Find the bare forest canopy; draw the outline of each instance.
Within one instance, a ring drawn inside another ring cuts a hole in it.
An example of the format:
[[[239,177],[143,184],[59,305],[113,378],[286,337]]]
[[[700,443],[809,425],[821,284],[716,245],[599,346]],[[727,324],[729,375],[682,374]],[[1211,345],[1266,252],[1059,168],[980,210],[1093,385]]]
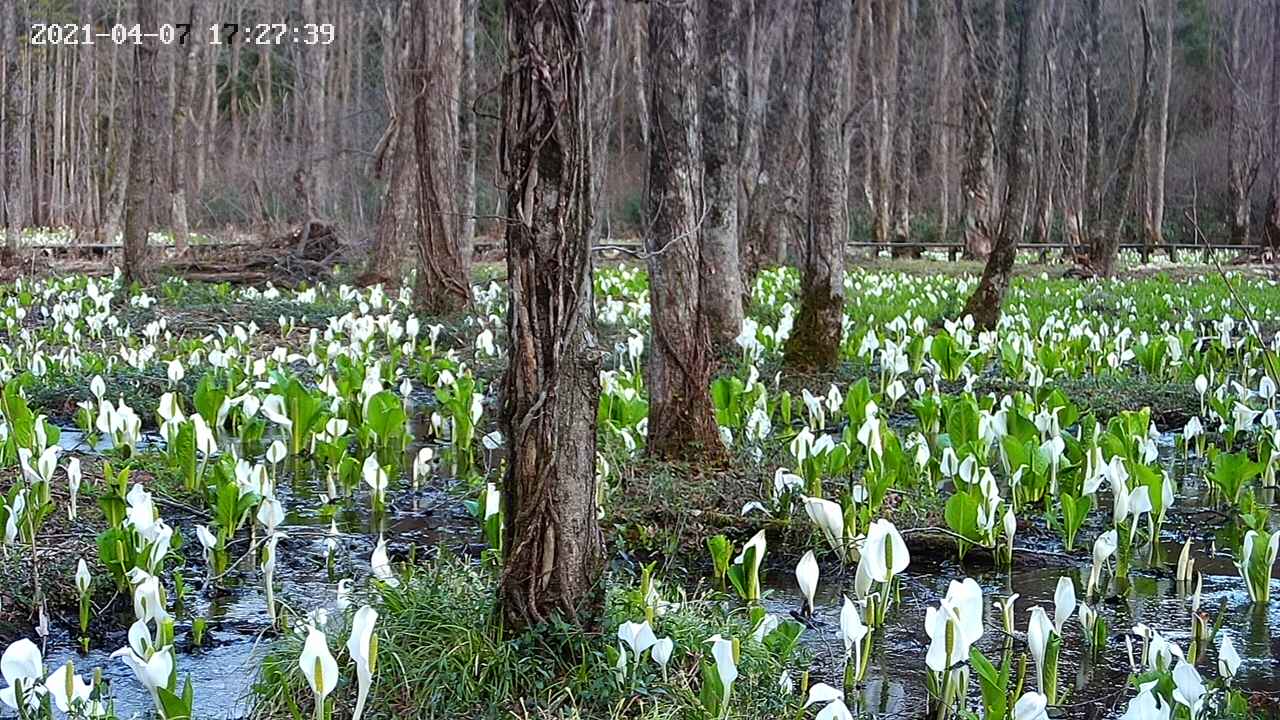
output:
[[[813,66],[812,0],[734,0],[731,24],[709,0],[697,12],[697,42],[688,50],[692,73],[730,72],[735,98],[700,97],[702,117],[730,112],[741,250],[748,264],[783,258],[809,219],[811,83],[845,83],[836,136],[849,179],[845,204],[850,240],[889,243],[955,241],[979,257],[990,250],[1010,198],[1022,205],[1008,213],[1020,242],[1090,247],[1099,228],[1128,242],[1193,244],[1189,210],[1212,241],[1237,244],[1280,243],[1280,0],[858,0],[852,3],[844,77]],[[3,211],[11,242],[19,228],[68,228],[79,243],[110,243],[125,230],[135,129],[149,162],[138,170],[145,204],[138,226],[185,244],[189,234],[284,237],[313,221],[366,249],[384,275],[431,221],[442,192],[464,238],[500,234],[505,201],[499,178],[500,95],[508,47],[499,0],[215,0],[3,0]],[[644,234],[654,99],[651,2],[584,1],[596,233],[616,238]],[[1017,115],[1018,39],[1027,24],[1035,24],[1027,112]],[[1009,154],[1018,121],[1026,123],[1025,192],[1009,193]],[[185,42],[110,36],[114,27],[190,26]],[[708,57],[729,52],[728,70]]]

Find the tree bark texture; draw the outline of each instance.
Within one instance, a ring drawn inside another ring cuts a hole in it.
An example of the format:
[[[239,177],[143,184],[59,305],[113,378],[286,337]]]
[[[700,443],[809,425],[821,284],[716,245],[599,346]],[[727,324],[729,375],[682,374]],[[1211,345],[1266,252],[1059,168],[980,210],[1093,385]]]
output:
[[[966,303],[963,314],[973,316],[976,328],[993,329],[999,321],[1003,299],[1008,287],[1017,252],[1022,215],[1032,192],[1033,141],[1030,124],[1033,120],[1033,103],[1038,99],[1041,58],[1039,48],[1041,0],[1014,0],[1020,24],[1017,54],[1017,72],[1013,98],[1013,115],[1010,142],[1006,155],[1007,166],[1006,196],[1003,203],[997,238],[978,285]]]
[[[991,252],[993,236],[990,220],[993,190],[991,186],[994,118],[990,100],[994,90],[990,76],[980,61],[979,40],[975,30],[971,0],[956,0],[956,20],[961,38],[961,69],[965,78],[962,99],[963,126],[966,138],[961,173],[961,224],[966,258],[985,259]]]
[[[160,117],[159,99],[156,88],[160,86],[157,58],[159,40],[146,39],[134,46],[133,91],[133,122],[128,182],[125,201],[124,264],[123,273],[127,282],[137,281],[145,283],[148,279],[148,235],[155,221],[154,203],[152,199],[160,196],[155,139],[159,137]],[[155,0],[139,0],[137,6],[138,23],[143,27],[155,27],[157,20]]]
[[[464,243],[462,223],[462,168],[460,146],[459,105],[463,43],[463,26],[460,0],[442,0],[417,8],[421,48],[416,60],[415,75],[422,84],[417,92],[414,110],[414,139],[417,162],[418,268],[415,296],[416,305],[430,315],[446,315],[461,311],[470,303],[470,246]]]
[[[738,192],[740,177],[739,123],[741,118],[741,101],[739,95],[739,33],[734,31],[741,19],[741,0],[709,0],[706,22],[702,33],[706,69],[702,109],[703,133],[704,197],[706,205],[706,220],[703,229],[702,252],[706,257],[708,273],[702,280],[704,296],[702,304],[713,346],[728,347],[741,330],[743,318],[743,284],[739,264]]]
[[[15,2],[4,2],[0,10],[0,18],[3,22],[3,48],[4,76],[3,98],[5,119],[0,152],[4,166],[4,185],[3,190],[6,240],[5,251],[11,261],[18,253],[22,224],[21,217],[22,205],[19,197],[20,189],[19,182],[22,144],[20,140],[23,84],[19,74],[19,58],[20,46],[16,39],[18,35]]]
[[[190,155],[190,129],[198,44],[191,41],[183,51],[180,71],[177,78],[177,94],[174,101],[172,118],[173,146],[170,185],[170,203],[172,228],[175,250],[180,256],[187,251],[190,230],[187,206],[188,168],[188,159]],[[189,6],[188,21],[195,29],[203,26],[203,16],[200,2],[192,2]]]
[[[807,200],[808,107],[807,98],[811,65],[812,23],[808,21],[812,0],[801,0],[795,4],[795,12],[779,17],[783,39],[779,46],[788,50],[776,54],[769,91],[770,111],[765,118],[761,164],[750,199],[749,224],[745,229],[742,267],[749,283],[761,269],[785,264],[789,245],[799,245],[804,231]]]
[[[847,77],[850,71],[850,41],[851,7],[845,0],[815,0],[813,17],[813,71],[809,85],[810,167],[810,193],[808,230],[802,255],[801,305],[793,331],[785,346],[785,362],[792,367],[813,369],[834,367],[838,363],[841,344],[844,296],[844,246],[848,238],[847,213],[847,171],[842,123],[847,111]]]
[[[1270,92],[1272,113],[1270,123],[1270,136],[1272,171],[1265,216],[1263,223],[1263,245],[1273,251],[1280,250],[1280,0],[1273,0],[1272,8],[1271,67]]]
[[[509,633],[559,617],[581,625],[593,625],[603,609],[603,591],[598,582],[604,565],[603,540],[596,518],[596,424],[602,356],[595,341],[591,274],[592,212],[588,77],[584,33],[583,0],[507,0],[505,26],[509,65],[502,82],[503,121],[500,152],[510,215],[505,229],[510,290],[508,321],[510,358],[503,382],[502,421],[510,451],[504,483],[507,520],[505,532],[507,555],[501,579],[501,607]]]
[[[1120,147],[1116,169],[1102,195],[1103,205],[1098,221],[1091,229],[1091,247],[1089,263],[1093,272],[1103,277],[1110,277],[1114,272],[1125,220],[1128,214],[1136,175],[1138,149],[1141,135],[1146,124],[1150,106],[1153,57],[1152,39],[1145,5],[1140,3],[1138,7],[1141,20],[1143,55],[1140,82],[1133,113]]]
[[[409,206],[416,197],[416,145],[414,139],[415,98],[418,87],[410,64],[414,29],[410,0],[400,0],[398,14],[386,9],[382,19],[384,39],[384,80],[388,105],[392,110],[385,138],[376,161],[376,174],[387,176],[374,237],[374,244],[362,281],[367,284],[399,285],[404,269],[403,255],[406,237],[412,234],[416,219]]]
[[[646,381],[650,391],[648,452],[657,458],[721,458],[724,454],[710,396],[713,361],[707,315],[703,308],[709,297],[701,279],[707,276],[709,258],[701,244],[705,219],[700,172],[701,155],[698,108],[698,59],[694,7],[679,0],[658,0],[649,7],[649,71],[651,126],[648,191],[650,221],[645,241],[648,260],[652,313],[652,338]]]

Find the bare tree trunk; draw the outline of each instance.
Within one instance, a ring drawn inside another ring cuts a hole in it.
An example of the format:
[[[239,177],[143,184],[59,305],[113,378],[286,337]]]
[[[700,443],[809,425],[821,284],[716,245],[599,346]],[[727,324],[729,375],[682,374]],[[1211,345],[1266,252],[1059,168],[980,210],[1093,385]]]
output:
[[[1228,195],[1229,207],[1228,224],[1231,242],[1241,246],[1248,245],[1250,232],[1249,175],[1245,118],[1248,88],[1245,77],[1244,19],[1249,3],[1245,0],[1231,0],[1230,26],[1227,50],[1227,81],[1229,85],[1229,132],[1227,152],[1228,172]]]
[[[1093,235],[1092,225],[1096,222],[1101,212],[1101,201],[1104,182],[1103,161],[1105,143],[1101,104],[1102,6],[1103,0],[1087,0],[1086,21],[1088,48],[1085,59],[1086,133],[1087,158],[1084,182],[1086,206],[1084,235]]]
[[[19,77],[19,43],[14,39],[19,35],[14,2],[4,2],[0,8],[0,22],[3,26],[3,46],[4,78],[3,99],[5,120],[0,137],[3,141],[4,185],[3,189],[5,222],[5,261],[14,261],[18,253],[22,225],[20,216],[21,210],[19,177],[22,145],[20,137],[21,130],[22,96],[23,83]]]
[[[952,34],[949,28],[949,4],[940,1],[933,10],[935,18],[934,36],[940,47],[937,78],[935,84],[935,109],[942,121],[934,124],[936,136],[935,151],[931,153],[932,163],[939,180],[939,241],[950,242],[950,228],[952,216],[951,193],[953,188],[952,173],[952,160],[954,136],[952,110],[952,64],[953,57]]]
[[[770,109],[765,115],[761,168],[750,200],[749,225],[745,230],[742,268],[749,283],[762,268],[783,264],[786,260],[788,241],[802,234],[807,182],[808,113],[807,96],[811,64],[812,23],[808,22],[809,0],[799,0],[795,11],[780,18],[783,40],[778,47],[787,47],[787,52],[777,52],[770,88]]]
[[[1272,10],[1273,31],[1271,35],[1272,52],[1270,93],[1271,99],[1271,112],[1270,133],[1272,173],[1268,194],[1267,210],[1263,225],[1263,234],[1264,246],[1274,251],[1280,250],[1280,0],[1274,0]]]
[[[1044,18],[1054,18],[1042,31],[1042,42],[1044,46],[1043,65],[1044,75],[1042,97],[1034,111],[1037,133],[1036,187],[1034,205],[1034,240],[1040,244],[1052,243],[1054,206],[1058,193],[1059,143],[1056,121],[1059,114],[1056,87],[1058,75],[1058,13],[1061,0],[1047,0]]]
[[[1147,224],[1147,243],[1155,249],[1164,245],[1164,231],[1166,170],[1168,157],[1169,121],[1169,109],[1173,67],[1172,69],[1175,18],[1177,11],[1176,0],[1166,0],[1164,34],[1162,48],[1159,104],[1155,122],[1155,146],[1152,152],[1152,171],[1150,175],[1150,211]],[[1170,246],[1171,260],[1176,254]]]
[[[479,0],[460,0],[463,5],[463,51],[461,73],[460,112],[460,139],[462,194],[461,210],[462,216],[461,241],[465,247],[472,247],[476,233],[476,203],[477,199],[476,172],[477,129],[476,114],[473,107],[476,97],[476,23]]]
[[[609,176],[611,165],[610,139],[615,125],[621,126],[627,122],[627,116],[612,112],[617,80],[617,65],[621,57],[618,13],[620,0],[592,0],[585,4],[588,59],[592,69],[587,98],[592,149],[592,198],[597,203],[593,213],[593,236],[608,236],[610,227]]]
[[[1092,270],[1100,276],[1107,277],[1113,275],[1125,219],[1128,213],[1135,179],[1137,154],[1141,135],[1146,124],[1151,100],[1151,78],[1153,59],[1151,32],[1144,4],[1139,3],[1143,44],[1143,61],[1139,88],[1133,115],[1120,148],[1116,169],[1103,195],[1103,210],[1095,227],[1091,229],[1091,247],[1089,260]]]
[[[766,115],[774,83],[780,81],[773,77],[774,62],[780,43],[787,37],[786,18],[793,13],[794,0],[745,0],[748,17],[743,24],[743,65],[745,69],[745,103],[739,144],[741,155],[740,164],[741,186],[738,215],[740,263],[741,272],[744,276],[744,292],[748,292],[754,270],[751,266],[750,237],[749,229],[754,220],[751,214],[760,185],[770,179],[763,174],[763,137]]]
[[[739,33],[734,31],[740,20],[740,0],[709,0],[706,23],[703,29],[703,47],[707,65],[703,94],[703,136],[704,194],[706,209],[702,251],[709,274],[702,279],[703,294],[702,303],[713,347],[729,346],[741,330],[743,318],[742,279],[739,267],[738,228],[738,191],[740,176],[739,126],[741,111],[739,93]]]
[[[385,9],[381,18],[383,42],[383,78],[386,101],[391,113],[386,130],[377,147],[374,168],[374,176],[387,176],[387,183],[382,196],[373,244],[368,264],[360,280],[365,285],[379,284],[398,285],[404,269],[403,256],[405,238],[412,233],[415,220],[409,209],[410,199],[416,196],[415,182],[417,173],[414,136],[414,118],[415,96],[421,86],[415,79],[410,60],[414,45],[414,21],[409,0],[400,0],[397,10]]]
[[[918,11],[918,0],[905,0],[901,4],[901,26],[899,41],[898,76],[895,86],[896,103],[893,112],[897,116],[894,124],[893,203],[893,242],[896,246],[895,253],[918,257],[921,250],[920,246],[909,247],[911,232],[911,193],[916,174],[914,148],[914,93],[911,84],[915,43],[915,29]]]
[[[124,263],[123,271],[126,282],[147,282],[149,277],[147,236],[155,222],[154,203],[150,200],[158,195],[158,184],[154,139],[159,136],[159,100],[155,90],[161,81],[158,71],[157,54],[157,40],[147,40],[134,45],[133,90],[133,123],[128,182],[125,204]],[[144,28],[156,27],[156,0],[137,0],[137,22]]]
[[[510,210],[515,219],[505,226],[510,290],[508,325],[511,353],[503,384],[503,428],[510,450],[504,482],[507,523],[505,534],[507,554],[501,579],[500,596],[506,631],[513,633],[558,617],[583,625],[595,625],[603,608],[604,589],[598,582],[604,566],[602,534],[596,521],[596,420],[602,355],[595,341],[591,275],[592,213],[588,85],[582,0],[507,0],[505,26],[510,64],[503,80],[503,124],[501,154]]]
[[[172,122],[173,146],[171,171],[170,200],[175,250],[178,255],[184,254],[188,247],[190,230],[187,209],[187,160],[190,152],[189,143],[192,100],[196,75],[196,55],[199,43],[189,41],[183,54],[182,67],[177,79],[177,95],[174,101]],[[192,2],[189,7],[188,21],[194,29],[203,25],[199,2]]]
[[[803,250],[801,304],[794,329],[785,347],[785,362],[792,367],[832,369],[838,362],[841,344],[844,296],[844,247],[848,237],[846,200],[847,178],[842,124],[847,110],[847,78],[850,71],[849,46],[850,42],[851,6],[843,0],[815,0],[813,6],[813,70],[809,84],[810,176],[809,228]]]
[[[872,30],[868,45],[873,61],[870,74],[870,86],[875,119],[873,177],[873,237],[876,243],[888,244],[893,228],[895,179],[898,175],[895,169],[895,141],[898,135],[898,126],[905,120],[899,116],[899,73],[903,0],[880,0],[872,5]]]
[[[961,220],[966,258],[986,259],[992,250],[993,234],[988,221],[991,215],[991,192],[994,113],[987,99],[993,94],[992,80],[979,61],[979,41],[976,34],[970,0],[956,0],[956,16],[963,52],[961,65],[965,78],[962,102],[966,142],[961,173]]]
[[[709,298],[702,282],[710,258],[705,255],[701,236],[705,220],[701,200],[698,94],[698,60],[694,9],[690,3],[673,0],[658,0],[649,6],[649,80],[652,114],[649,169],[649,226],[646,239],[652,311],[652,341],[646,380],[650,391],[648,452],[657,458],[722,458],[724,454],[709,393],[713,364],[707,314],[703,307]]]
[[[1041,0],[1014,0],[1017,14],[1021,21],[1017,46],[1017,72],[1013,98],[1013,119],[1007,156],[1006,196],[1003,203],[997,238],[978,285],[966,303],[963,314],[972,315],[976,326],[985,329],[994,328],[999,320],[1003,299],[1008,286],[1017,251],[1021,216],[1030,196],[1033,146],[1030,128],[1034,103],[1039,96],[1040,62],[1039,42],[1040,30]],[[966,42],[973,41],[971,35],[966,32]]]
[[[415,102],[414,129],[418,176],[418,274],[414,297],[416,305],[431,314],[453,314],[470,303],[470,246],[463,242],[458,193],[460,171],[459,92],[463,37],[460,0],[449,0],[417,7],[423,51],[417,53],[415,75],[423,81]]]

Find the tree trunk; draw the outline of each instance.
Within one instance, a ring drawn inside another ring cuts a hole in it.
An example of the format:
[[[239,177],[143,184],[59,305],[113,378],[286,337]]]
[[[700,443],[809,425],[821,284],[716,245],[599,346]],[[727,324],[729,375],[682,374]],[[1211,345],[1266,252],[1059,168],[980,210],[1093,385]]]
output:
[[[1246,84],[1245,72],[1244,23],[1246,10],[1249,3],[1245,0],[1232,0],[1227,53],[1227,81],[1229,85],[1229,132],[1227,152],[1228,172],[1228,226],[1232,243],[1241,246],[1248,245],[1250,232],[1249,173],[1247,156],[1248,151],[1245,122],[1246,105],[1249,89]]]
[[[417,174],[414,135],[414,117],[415,97],[420,85],[416,80],[409,60],[414,47],[412,10],[409,0],[401,0],[397,12],[386,11],[383,16],[384,49],[383,56],[387,101],[392,113],[380,154],[375,161],[375,175],[387,174],[388,180],[382,196],[372,252],[361,282],[367,284],[399,285],[404,271],[404,240],[412,231],[416,220],[410,212],[410,202],[416,195],[415,183]]]
[[[459,194],[461,166],[458,100],[463,37],[460,0],[429,3],[416,9],[422,50],[417,54],[416,75],[423,83],[416,97],[414,112],[414,139],[417,162],[418,274],[415,290],[415,304],[429,314],[452,314],[460,311],[470,303],[470,246],[463,243]]]
[[[847,177],[842,123],[847,111],[847,77],[850,72],[849,52],[851,17],[850,3],[840,0],[815,0],[813,18],[813,70],[809,84],[810,166],[810,194],[808,231],[802,255],[801,305],[793,332],[785,346],[785,362],[792,367],[814,369],[831,369],[838,363],[841,344],[844,296],[844,247],[848,237],[846,200],[847,194]]]
[[[14,2],[4,2],[0,12],[0,18],[3,22],[3,43],[4,80],[3,97],[5,121],[4,127],[0,129],[3,148],[4,178],[5,251],[8,261],[15,260],[19,250],[20,234],[22,226],[20,215],[21,211],[19,175],[21,159],[21,116],[23,83],[19,77],[19,62],[20,44],[14,40],[19,35]]]
[[[1031,181],[1033,146],[1030,128],[1034,103],[1039,96],[1040,62],[1039,41],[1041,21],[1041,0],[1013,0],[1020,25],[1017,47],[1017,71],[1013,99],[1013,115],[1010,142],[1006,153],[1007,165],[1006,196],[1003,203],[997,238],[978,285],[966,303],[963,314],[973,316],[976,328],[993,329],[999,321],[1003,299],[1008,286],[1017,251],[1021,218],[1031,193]]]
[[[459,120],[462,193],[461,209],[461,242],[464,247],[473,247],[476,233],[476,207],[477,197],[476,174],[477,128],[476,114],[473,107],[476,97],[476,47],[475,43],[477,11],[480,0],[462,0],[463,48],[460,83],[460,116]]]
[[[701,239],[702,223],[698,102],[698,61],[693,4],[676,0],[660,0],[649,5],[649,72],[651,124],[649,172],[649,226],[646,239],[652,310],[652,336],[647,382],[650,391],[648,452],[658,458],[722,458],[724,454],[709,393],[713,364],[707,314],[704,308],[709,296],[702,284],[709,263]]]
[[[1103,208],[1095,227],[1091,228],[1091,247],[1089,261],[1092,271],[1103,277],[1110,277],[1114,272],[1116,259],[1133,189],[1139,142],[1149,114],[1151,77],[1153,61],[1152,40],[1145,5],[1139,4],[1143,45],[1143,61],[1140,81],[1134,112],[1119,151],[1119,157],[1115,171],[1103,195]]]
[[[595,341],[591,270],[592,225],[591,152],[583,10],[580,0],[507,0],[505,27],[510,62],[503,80],[502,164],[512,219],[506,226],[507,263],[510,287],[508,325],[511,353],[503,384],[503,429],[509,443],[505,488],[507,555],[501,580],[500,596],[506,631],[514,633],[557,617],[581,625],[594,625],[603,609],[603,589],[598,582],[604,566],[603,539],[596,518],[596,420],[602,355]]]
[[[1152,152],[1152,170],[1150,178],[1150,212],[1147,224],[1147,243],[1155,249],[1164,245],[1165,190],[1169,132],[1169,111],[1172,77],[1172,67],[1175,17],[1177,12],[1176,0],[1167,0],[1165,10],[1165,20],[1161,62],[1160,90],[1158,110],[1155,120],[1155,140]],[[1170,248],[1171,259],[1176,255]]]
[[[175,250],[178,255],[184,254],[188,247],[190,230],[187,209],[187,160],[189,156],[191,109],[196,73],[196,55],[199,43],[189,42],[183,55],[181,72],[178,73],[176,97],[174,101],[172,121],[173,145],[170,186],[170,201]],[[194,29],[203,25],[199,2],[192,2],[189,7],[188,21]]]
[[[741,330],[743,318],[742,279],[739,267],[738,228],[738,191],[740,176],[739,122],[741,113],[739,91],[739,33],[734,31],[740,20],[740,0],[709,0],[703,31],[703,46],[707,64],[703,96],[703,154],[706,212],[702,248],[709,274],[702,279],[703,293],[702,303],[713,347],[728,347]]]
[[[810,0],[801,0],[792,12],[780,17],[782,40],[778,45],[788,50],[776,54],[769,92],[769,111],[765,114],[761,164],[750,199],[749,224],[745,229],[742,268],[748,284],[762,268],[784,264],[789,240],[801,234],[807,174],[806,165],[808,140],[807,97],[811,63],[812,24],[806,20]]]
[[[1274,0],[1272,11],[1273,31],[1271,37],[1272,49],[1271,76],[1271,111],[1270,134],[1272,172],[1268,195],[1266,214],[1263,224],[1263,246],[1273,251],[1280,250],[1280,0]]]
[[[964,131],[966,136],[963,163],[961,170],[961,219],[965,256],[974,259],[986,259],[992,250],[993,235],[989,222],[991,214],[992,194],[993,111],[988,100],[993,91],[993,81],[979,63],[979,42],[976,34],[970,0],[955,0],[957,21],[963,53],[960,64],[965,78],[962,98]]]
[[[899,116],[899,71],[903,0],[879,0],[871,5],[873,20],[869,46],[874,63],[869,76],[876,128],[874,133],[873,192],[873,239],[879,244],[888,244],[892,233],[895,189],[895,180],[899,175],[895,167],[896,159],[894,151],[898,134],[897,127],[905,120]]]
[[[1103,161],[1105,142],[1103,127],[1101,97],[1102,13],[1102,0],[1087,0],[1086,21],[1088,48],[1085,58],[1086,132],[1087,157],[1084,183],[1086,206],[1084,235],[1089,236],[1093,234],[1091,226],[1098,218],[1101,212],[1101,201],[1104,182]]]
[[[153,198],[157,197],[159,192],[155,153],[155,139],[159,137],[159,100],[156,91],[161,81],[158,71],[158,40],[146,39],[134,46],[133,89],[133,121],[128,182],[125,201],[124,263],[123,274],[126,282],[147,282],[149,278],[148,255],[148,235],[155,221]],[[138,23],[144,28],[156,27],[156,0],[138,0],[137,7]]]
[[[757,192],[769,178],[763,172],[764,141],[763,136],[770,97],[776,80],[773,71],[778,48],[787,35],[786,18],[793,14],[793,0],[745,0],[748,16],[743,28],[743,65],[745,69],[745,103],[739,142],[741,157],[740,163],[741,189],[738,218],[740,263],[745,295],[749,295],[756,268],[752,268],[751,235],[749,229],[754,221],[752,213]]]
[[[897,62],[898,76],[895,86],[896,103],[893,112],[897,116],[894,124],[893,211],[893,222],[892,229],[895,254],[919,257],[921,250],[919,246],[910,247],[911,231],[911,190],[916,177],[914,147],[914,93],[911,85],[918,7],[918,0],[906,0],[902,3],[899,45],[899,57]]]

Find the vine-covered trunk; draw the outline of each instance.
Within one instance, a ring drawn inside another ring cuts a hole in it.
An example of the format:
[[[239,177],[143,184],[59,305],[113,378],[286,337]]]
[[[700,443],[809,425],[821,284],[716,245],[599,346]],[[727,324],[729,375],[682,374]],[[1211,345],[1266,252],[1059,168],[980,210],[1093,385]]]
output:
[[[508,320],[510,356],[503,382],[502,422],[510,453],[504,483],[507,552],[499,594],[507,631],[514,632],[556,617],[582,625],[591,625],[603,608],[603,592],[598,583],[603,566],[603,540],[596,518],[596,418],[602,355],[595,341],[591,270],[592,223],[591,156],[582,0],[507,0],[505,26],[509,64],[502,82],[501,160],[511,218],[505,228],[510,290]]]
[[[832,368],[838,361],[842,337],[844,289],[844,247],[848,234],[846,213],[847,179],[842,123],[846,110],[847,78],[850,71],[850,4],[841,0],[815,0],[813,17],[813,67],[809,86],[810,168],[810,192],[808,234],[803,243],[801,305],[793,331],[785,346],[785,360],[792,368]]]
[[[652,336],[646,381],[650,391],[648,452],[662,458],[718,458],[724,455],[710,397],[713,362],[707,316],[701,307],[709,299],[702,283],[708,269],[701,236],[703,218],[697,80],[698,73],[694,7],[689,3],[660,2],[649,6],[649,71],[651,126],[649,172],[649,227],[645,242],[648,259],[652,314]]]
[[[422,85],[415,85],[414,132],[415,153],[417,158],[418,272],[415,294],[415,304],[429,315],[453,314],[465,308],[470,302],[470,248],[463,239],[461,177],[462,173],[459,119],[459,104],[463,47],[463,26],[460,0],[442,0],[425,4],[417,13],[419,50],[415,54],[415,75]]]

